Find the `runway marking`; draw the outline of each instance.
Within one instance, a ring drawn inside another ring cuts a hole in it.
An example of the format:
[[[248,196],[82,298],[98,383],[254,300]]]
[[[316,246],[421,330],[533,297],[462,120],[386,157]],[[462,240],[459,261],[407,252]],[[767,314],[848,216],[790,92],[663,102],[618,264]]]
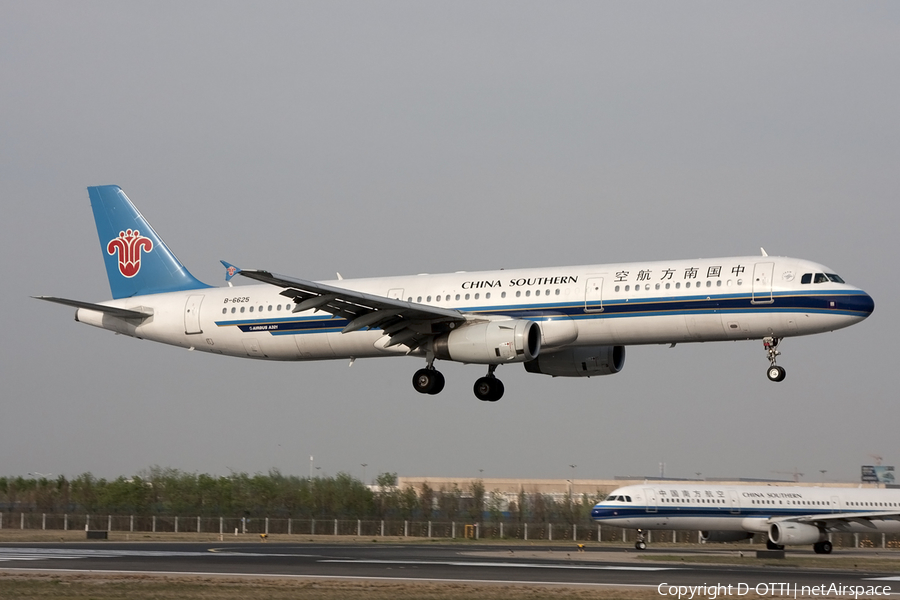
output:
[[[138,557],[172,557],[209,556],[208,552],[148,551],[116,550],[72,549],[30,548],[16,548],[0,547],[0,561],[25,560],[76,559],[91,558]]]
[[[384,564],[430,566],[490,567],[535,568],[554,569],[589,570],[635,571],[651,572],[677,570],[689,570],[683,568],[673,567],[627,566],[608,566],[586,565],[501,562],[438,561],[418,561],[350,559],[324,559],[316,562],[324,563],[369,564]]]
[[[881,581],[900,581],[900,576],[888,576],[884,577],[864,578],[863,577],[864,580]]]

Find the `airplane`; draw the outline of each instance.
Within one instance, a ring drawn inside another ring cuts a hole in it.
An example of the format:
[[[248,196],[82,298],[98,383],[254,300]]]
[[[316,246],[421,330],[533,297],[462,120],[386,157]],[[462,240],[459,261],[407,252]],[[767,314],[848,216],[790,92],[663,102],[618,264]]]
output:
[[[443,389],[446,380],[433,364],[438,360],[485,365],[488,373],[475,382],[474,393],[481,401],[498,401],[505,388],[494,372],[500,365],[523,363],[526,372],[560,377],[590,377],[619,373],[625,365],[625,346],[762,339],[769,363],[768,379],[781,382],[786,370],[775,362],[782,338],[828,332],[858,323],[874,312],[874,301],[863,290],[848,284],[831,269],[807,260],[762,255],[705,259],[557,267],[355,279],[315,282],[259,270],[241,269],[225,261],[227,287],[212,287],[192,277],[118,185],[88,187],[89,195],[113,299],[96,303],[42,295],[36,298],[75,307],[76,321],[130,336],[220,355],[267,360],[298,361],[408,356],[424,359],[426,365],[414,373],[413,386],[418,393],[435,395]],[[260,284],[233,287],[231,278],[239,274]]]
[[[716,542],[733,542],[751,538],[756,533],[767,533],[767,549],[782,549],[787,545],[813,544],[815,553],[826,554],[832,553],[833,545],[828,538],[828,533],[900,533],[900,489],[802,487],[798,486],[764,486],[699,484],[691,482],[648,482],[643,484],[618,488],[593,507],[591,517],[597,523],[639,529],[635,549],[644,550],[647,546],[644,534],[645,530],[699,530],[703,541]]]

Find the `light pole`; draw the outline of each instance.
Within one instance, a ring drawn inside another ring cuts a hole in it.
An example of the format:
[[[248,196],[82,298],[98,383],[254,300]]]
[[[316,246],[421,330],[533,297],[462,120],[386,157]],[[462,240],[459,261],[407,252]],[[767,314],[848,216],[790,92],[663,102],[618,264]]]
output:
[[[361,463],[361,465],[363,468],[363,482],[365,486],[366,484],[366,468],[368,465],[368,463]]]
[[[572,471],[572,476],[570,480],[570,491],[569,489],[570,496],[572,496],[574,492],[574,486],[575,474],[576,474],[575,470],[577,466],[578,465],[572,464],[568,465],[571,467]]]
[[[312,455],[310,455],[310,460],[309,475],[308,479],[310,482],[312,478],[313,464],[314,459]]]
[[[820,469],[821,476],[822,474],[821,481],[822,485],[824,485],[824,476],[827,471],[828,470],[822,469]]]

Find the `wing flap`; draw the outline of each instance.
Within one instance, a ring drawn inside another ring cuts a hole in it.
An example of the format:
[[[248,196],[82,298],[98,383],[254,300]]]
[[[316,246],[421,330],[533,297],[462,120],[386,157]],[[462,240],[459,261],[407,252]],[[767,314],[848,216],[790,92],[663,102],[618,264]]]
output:
[[[342,334],[365,329],[381,329],[392,339],[382,347],[387,348],[404,344],[411,352],[426,343],[431,336],[447,331],[466,321],[466,316],[457,310],[425,305],[294,278],[259,270],[240,270],[240,275],[284,288],[279,294],[292,299],[296,304],[292,312],[303,312],[309,310],[319,310],[344,319],[350,322],[343,328]]]

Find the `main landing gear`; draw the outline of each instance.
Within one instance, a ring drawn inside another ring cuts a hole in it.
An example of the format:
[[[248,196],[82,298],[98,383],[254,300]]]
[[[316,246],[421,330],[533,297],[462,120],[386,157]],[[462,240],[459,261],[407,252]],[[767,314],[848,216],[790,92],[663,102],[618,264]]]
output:
[[[647,542],[646,544],[644,533],[642,529],[637,529],[637,539],[635,543],[635,550],[645,550],[647,547]]]
[[[493,375],[497,365],[489,365],[487,376],[477,379],[474,385],[474,394],[479,400],[493,402],[498,400],[504,395],[504,386],[502,382]]]
[[[785,369],[776,364],[776,358],[782,353],[776,349],[782,338],[769,337],[763,338],[763,343],[770,365],[767,371],[767,376],[770,381],[777,382],[784,380],[786,373]]]
[[[445,377],[434,368],[431,361],[426,367],[416,371],[412,379],[413,388],[419,393],[433,395],[440,393],[443,389],[445,384]],[[504,384],[494,375],[497,365],[490,365],[486,376],[478,379],[474,385],[475,396],[482,401],[494,402],[500,399],[504,393]]]
[[[830,554],[833,549],[833,544],[829,541],[825,540],[820,542],[815,543],[813,547],[815,553],[820,554]]]

